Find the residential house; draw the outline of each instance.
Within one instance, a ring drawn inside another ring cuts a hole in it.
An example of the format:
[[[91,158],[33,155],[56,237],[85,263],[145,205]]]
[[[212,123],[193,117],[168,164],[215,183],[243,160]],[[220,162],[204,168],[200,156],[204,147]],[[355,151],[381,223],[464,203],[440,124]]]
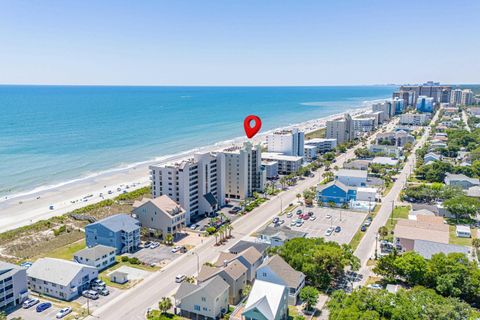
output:
[[[439,154],[431,152],[430,152],[426,154],[425,155],[423,159],[425,165],[426,164],[430,164],[428,163],[436,161],[440,161],[442,160],[442,156]]]
[[[371,160],[362,159],[358,159],[356,160],[350,161],[343,164],[343,168],[348,169],[364,170],[368,170],[368,168],[371,162]]]
[[[27,270],[28,286],[30,290],[43,295],[47,295],[65,301],[70,301],[78,296],[85,290],[89,289],[91,281],[98,277],[98,272],[97,268],[66,260],[51,258],[40,258]]]
[[[228,249],[230,253],[237,254],[241,253],[242,252],[251,247],[254,247],[257,251],[261,253],[263,258],[265,258],[267,254],[267,250],[270,246],[269,244],[262,242],[254,242],[242,240],[241,240]]]
[[[372,160],[372,164],[376,164],[388,166],[395,166],[398,164],[399,160],[397,159],[393,159],[389,157],[376,157]]]
[[[228,300],[229,304],[235,305],[239,303],[242,298],[242,293],[247,283],[247,268],[239,261],[235,260],[225,266],[221,268],[208,266],[209,265],[203,265],[197,277],[198,285],[216,276],[220,276],[229,286]]]
[[[399,147],[395,146],[385,145],[371,144],[368,148],[370,152],[377,154],[381,154],[387,156],[398,158],[402,155],[402,149]]]
[[[268,259],[257,269],[256,276],[256,281],[260,280],[275,283],[281,285],[286,286],[288,290],[288,304],[295,305],[299,302],[299,295],[301,290],[305,285],[305,275],[301,272],[294,269],[278,255],[274,255]]]
[[[277,227],[272,227],[268,226],[256,233],[259,240],[268,244],[273,247],[281,246],[291,239],[295,238],[299,238],[306,237],[307,233],[290,229],[290,228],[285,226]]]
[[[229,285],[219,276],[215,276],[204,282],[198,284],[194,284],[183,281],[174,296],[175,302],[175,313],[190,319],[221,319],[228,310],[228,297]]]
[[[337,180],[335,180],[323,185],[318,185],[317,190],[317,199],[318,201],[326,204],[332,202],[339,206],[350,203],[352,201],[356,201],[357,188],[355,187],[348,186]]]
[[[375,202],[377,197],[377,190],[376,188],[368,187],[357,187],[356,190],[356,201],[364,201]]]
[[[467,196],[471,197],[480,198],[480,186],[473,186],[468,189],[466,193],[467,195]]]
[[[0,261],[0,312],[13,308],[19,305],[28,297],[27,280],[26,269],[16,265],[6,262]]]
[[[97,245],[93,247],[88,247],[76,252],[74,255],[73,260],[78,263],[94,267],[100,270],[105,269],[114,264],[115,264],[116,250],[114,247],[112,247],[101,245]]]
[[[234,254],[230,252],[221,252],[214,265],[217,267],[222,267],[226,266],[233,261],[237,260],[243,264],[247,269],[247,281],[252,283],[255,278],[255,273],[257,269],[263,262],[263,257],[261,253],[254,247],[250,247],[238,254]]]
[[[256,280],[253,286],[241,316],[246,320],[287,320],[288,318],[287,290],[285,286],[279,284],[258,280]]]
[[[344,169],[339,169],[335,174],[335,180],[340,182],[348,186],[353,186],[358,187],[367,185],[367,180],[368,172],[364,170]]]
[[[477,178],[472,178],[465,176],[467,175],[459,174],[455,174],[447,173],[444,180],[445,184],[451,186],[458,186],[462,188],[463,189],[468,189],[474,186],[480,186],[480,180]]]
[[[135,201],[133,205],[133,210],[132,212],[136,218],[140,221],[142,227],[152,230],[154,234],[160,234],[164,237],[168,234],[176,235],[179,232],[185,227],[186,217],[186,211],[176,202],[166,195],[161,196],[153,199],[144,199],[141,201]]]
[[[415,240],[413,250],[418,253],[426,259],[430,259],[435,254],[442,253],[446,254],[453,253],[462,253],[468,256],[470,256],[471,253],[468,247],[464,246],[441,243],[433,241],[421,240]]]
[[[86,243],[89,248],[100,244],[103,245],[113,247],[116,249],[116,254],[121,254],[138,250],[140,243],[140,222],[126,214],[117,214],[87,225],[85,228]]]
[[[449,226],[443,223],[443,218],[441,222],[433,222],[418,221],[418,215],[417,217],[417,221],[399,219],[394,229],[395,242],[400,245],[404,251],[409,251],[413,250],[415,240],[421,240],[432,241],[447,244],[449,243]]]
[[[376,139],[376,144],[387,144],[393,146],[402,147],[409,143],[413,144],[415,141],[415,137],[405,131],[401,130],[397,131],[395,131],[377,134]]]

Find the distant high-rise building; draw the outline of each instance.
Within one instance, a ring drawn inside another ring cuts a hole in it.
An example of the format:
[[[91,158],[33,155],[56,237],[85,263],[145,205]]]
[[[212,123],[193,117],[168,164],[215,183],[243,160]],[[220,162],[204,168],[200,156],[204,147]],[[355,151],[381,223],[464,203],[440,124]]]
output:
[[[417,100],[417,102],[416,107],[417,111],[424,113],[429,113],[433,112],[433,108],[434,98],[425,96],[419,96]]]
[[[268,152],[282,153],[286,155],[295,156],[304,156],[304,133],[295,128],[291,130],[287,130],[277,131],[271,134],[267,135],[266,139],[267,141]]]
[[[262,166],[261,153],[261,145],[253,146],[249,141],[241,147],[234,147],[226,149],[219,153],[223,155],[225,162],[225,197],[235,199],[244,199],[252,196],[254,191],[263,192],[266,180],[266,174]]]
[[[152,196],[155,198],[165,194],[181,205],[186,211],[185,221],[188,226],[191,222],[191,219],[200,215],[209,215],[225,204],[225,194],[224,190],[225,180],[225,162],[224,155],[220,153],[196,153],[193,158],[179,163],[160,165],[154,165],[150,166],[150,172],[152,183]]]
[[[337,139],[337,145],[339,145],[352,140],[355,138],[355,135],[352,118],[349,114],[345,114],[343,118],[339,118],[332,120],[328,120],[326,126],[326,139]]]
[[[378,118],[376,118],[376,116],[369,114],[361,114],[363,115],[359,115],[352,118],[355,134],[356,136],[360,134],[360,133],[369,132],[373,131],[378,125]]]
[[[403,99],[405,107],[411,105],[412,105],[412,101],[414,100],[414,92],[404,91],[398,91],[393,93],[393,100],[398,99]]]
[[[392,102],[388,101],[383,101],[385,102],[376,103],[372,104],[372,111],[383,111],[385,116],[386,120],[390,119],[395,113]]]
[[[452,90],[451,94],[450,101],[449,101],[451,105],[455,106],[461,104],[462,96],[462,89],[454,89],[456,90]]]
[[[461,104],[464,105],[470,105],[474,103],[474,95],[472,91],[473,90],[468,89],[464,89],[463,91],[462,89]]]
[[[401,114],[404,112],[405,108],[405,100],[402,98],[396,98],[398,97],[394,98],[392,104],[393,102],[393,109],[395,114]]]
[[[411,105],[416,105],[417,101],[420,96],[424,96],[432,98],[434,103],[448,103],[450,100],[450,95],[452,88],[451,86],[442,86],[438,84],[440,83],[430,81],[422,85],[406,86],[400,86],[400,92],[404,91],[413,92],[414,94],[414,99]]]

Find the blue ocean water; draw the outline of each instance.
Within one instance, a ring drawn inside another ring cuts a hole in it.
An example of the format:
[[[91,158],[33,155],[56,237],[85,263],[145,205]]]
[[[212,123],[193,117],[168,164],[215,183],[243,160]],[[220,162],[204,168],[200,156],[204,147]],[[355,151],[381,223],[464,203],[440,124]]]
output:
[[[120,87],[98,86],[0,86],[0,195],[13,194],[48,184],[58,183],[115,167],[181,152],[243,135],[243,118],[250,113],[261,117],[263,124],[262,131],[286,125],[323,117],[361,106],[364,101],[386,98],[390,97],[394,87],[384,86],[270,87]]]

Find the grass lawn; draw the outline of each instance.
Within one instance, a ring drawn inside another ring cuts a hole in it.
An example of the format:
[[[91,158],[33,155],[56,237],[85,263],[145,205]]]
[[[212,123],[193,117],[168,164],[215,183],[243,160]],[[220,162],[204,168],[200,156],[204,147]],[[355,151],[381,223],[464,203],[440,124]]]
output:
[[[326,128],[320,128],[320,129],[310,132],[306,134],[305,135],[305,140],[307,140],[315,138],[325,138],[325,134]]]
[[[396,219],[408,219],[408,217],[411,207],[409,206],[396,206],[393,211],[393,218]]]
[[[160,269],[160,267],[152,267],[147,265],[139,264],[133,264],[129,262],[125,262],[121,261],[121,257],[117,255],[116,260],[116,264],[104,270],[99,274],[99,278],[105,282],[107,286],[110,286],[121,289],[127,289],[136,285],[139,281],[135,282],[129,281],[124,284],[119,284],[111,282],[108,274],[113,271],[123,266],[127,266],[147,271],[152,272],[156,271]]]
[[[76,242],[54,250],[45,255],[46,257],[62,259],[71,261],[73,258],[74,253],[85,248],[86,244],[84,239],[83,239]]]
[[[290,320],[290,319],[294,319],[295,317],[300,315],[296,306],[293,306],[289,305],[288,308],[289,317],[287,318]]]
[[[471,229],[472,237],[470,238],[460,238],[456,236],[456,226],[454,225],[450,225],[449,228],[449,233],[450,237],[449,238],[449,242],[450,244],[466,246],[471,246],[472,244],[472,239],[476,238],[477,234],[477,229]]]

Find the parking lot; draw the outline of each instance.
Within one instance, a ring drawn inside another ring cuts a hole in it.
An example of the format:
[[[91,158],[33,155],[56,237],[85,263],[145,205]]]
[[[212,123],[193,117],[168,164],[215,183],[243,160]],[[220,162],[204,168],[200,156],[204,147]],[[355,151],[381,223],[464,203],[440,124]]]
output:
[[[349,243],[363,222],[367,215],[366,213],[349,211],[350,210],[325,208],[317,207],[301,207],[294,210],[291,218],[288,218],[286,214],[279,218],[286,220],[283,225],[295,230],[305,232],[307,233],[307,237],[322,237],[328,240],[337,242],[341,244],[345,243]],[[303,220],[303,226],[292,226],[291,222],[298,219],[296,212],[299,209],[306,213],[312,211],[316,217],[314,221],[308,220]],[[340,233],[334,232],[329,236],[325,236],[325,231],[330,227],[335,227],[340,225],[341,229]]]
[[[130,257],[136,257],[141,261],[147,264],[153,264],[157,265],[164,264],[168,263],[181,255],[180,253],[172,253],[172,247],[162,245],[158,247],[153,249],[149,248],[145,248],[141,249],[136,252],[131,254],[126,254]]]

